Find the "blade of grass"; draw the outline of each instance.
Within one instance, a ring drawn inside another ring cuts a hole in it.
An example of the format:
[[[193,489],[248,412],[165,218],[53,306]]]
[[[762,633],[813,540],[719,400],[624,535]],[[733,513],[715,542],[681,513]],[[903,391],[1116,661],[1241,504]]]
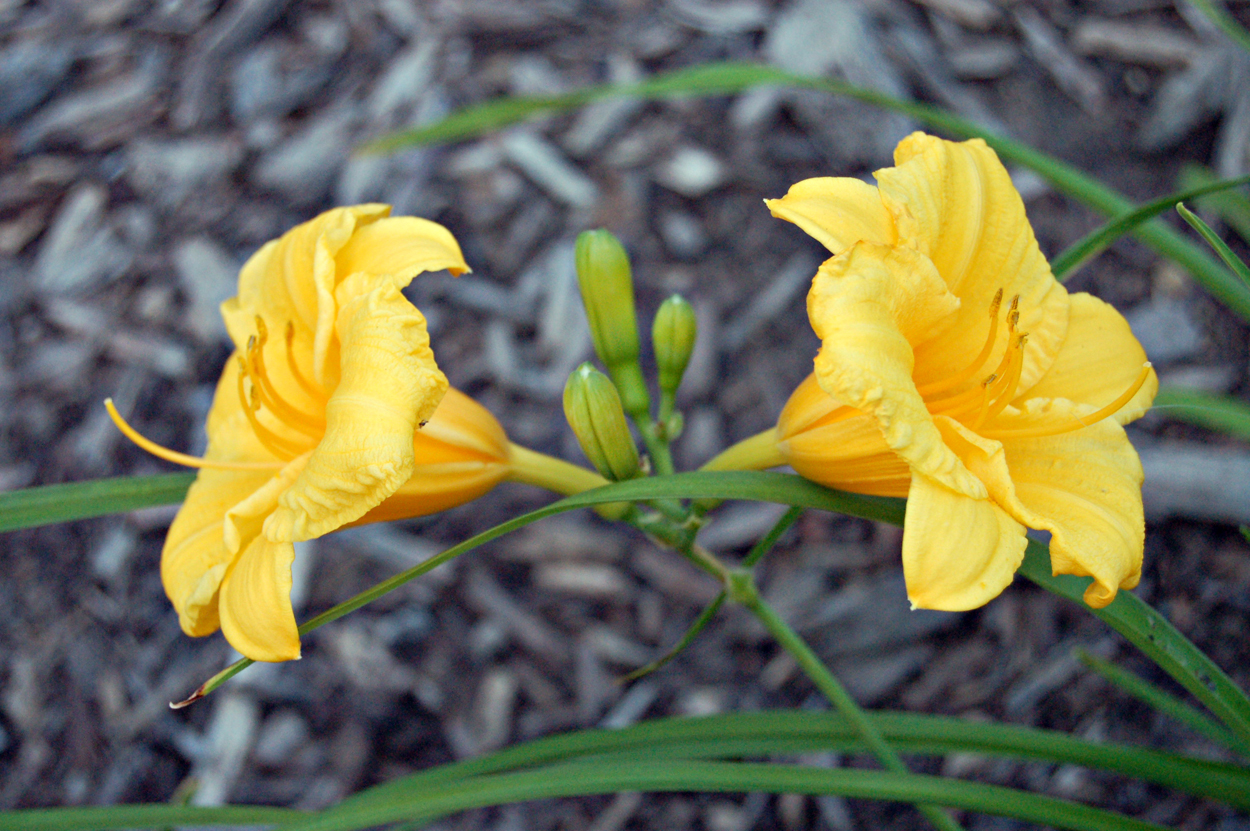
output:
[[[1250,241],[1250,199],[1242,193],[1234,191],[1222,191],[1196,199],[1201,210],[1214,213],[1230,226],[1245,240]],[[1183,166],[1178,177],[1178,185],[1183,189],[1193,189],[1218,182],[1218,177],[1205,166],[1190,163]]]
[[[976,123],[931,106],[899,99],[876,91],[856,87],[837,80],[796,75],[771,66],[739,62],[710,63],[661,74],[636,84],[598,86],[558,96],[502,99],[462,110],[432,125],[380,138],[363,149],[374,152],[462,139],[492,131],[539,114],[573,108],[601,98],[623,96],[658,98],[696,94],[730,94],[758,85],[774,85],[818,90],[901,112],[933,128],[961,137],[981,137],[1003,158],[1031,168],[1057,188],[1109,216],[1121,216],[1137,207],[1120,193],[1096,181],[1071,166],[1019,142],[995,134]],[[1250,321],[1250,290],[1225,270],[1208,253],[1156,219],[1136,227],[1133,234],[1161,254],[1180,264],[1207,290],[1237,314]]]
[[[738,471],[734,472],[696,472],[618,482],[573,496],[509,521],[477,535],[420,564],[381,583],[303,624],[299,631],[304,634],[395,589],[441,563],[532,522],[570,510],[610,502],[631,502],[662,498],[701,498],[767,501],[846,514],[902,526],[906,500],[851,494],[822,487],[794,475],[770,472]],[[1133,643],[1187,689],[1242,739],[1250,742],[1250,701],[1225,673],[1154,610],[1130,592],[1122,591],[1108,607],[1089,610]],[[1090,578],[1050,575],[1049,548],[1031,539],[1019,573],[1044,588],[1084,606],[1081,598]],[[233,675],[242,664],[226,670]]]
[[[1229,13],[1221,6],[1210,0],[1190,0],[1212,23],[1244,50],[1250,52],[1250,33]]]
[[[813,751],[862,752],[866,745],[849,722],[838,713],[782,710],[652,720],[620,729],[576,731],[515,745],[484,757],[436,767],[356,793],[331,811],[353,804],[393,797],[472,776],[522,769],[585,757],[634,753],[669,758],[741,758]],[[1011,725],[965,721],[959,718],[908,713],[872,712],[867,714],[890,743],[903,753],[937,756],[953,753],[974,753],[999,757],[1073,764],[1115,773],[1221,801],[1242,809],[1250,808],[1250,770],[1225,763],[1210,762],[1143,748],[1083,740],[1061,732]]]
[[[0,532],[37,527],[54,523],[96,517],[182,501],[195,477],[195,473],[173,473],[149,476],[108,478],[84,482],[50,485],[0,493]]]
[[[1234,274],[1241,279],[1244,284],[1250,285],[1250,269],[1206,223],[1182,204],[1177,203],[1176,209],[1182,217],[1212,248]]]
[[[1067,248],[1051,261],[1052,272],[1057,279],[1064,282],[1081,265],[1102,251],[1122,236],[1143,223],[1169,210],[1180,202],[1191,200],[1201,196],[1217,193],[1250,183],[1250,176],[1234,179],[1213,181],[1155,200],[1110,221],[1091,232],[1085,237]]]
[[[1224,727],[1196,709],[1143,679],[1082,649],[1076,649],[1076,656],[1080,661],[1117,687],[1214,742],[1231,750],[1246,759],[1250,759],[1250,745],[1240,740]]]
[[[305,815],[301,810],[262,806],[201,807],[158,804],[71,808],[31,809],[0,812],[0,826],[7,831],[103,831],[107,829],[142,828],[165,828],[175,826],[223,826],[274,825]]]
[[[1082,599],[1090,578],[1051,575],[1049,549],[1035,540],[1030,540],[1019,573],[1047,590],[1073,601],[1104,621],[1136,646],[1208,708],[1243,742],[1250,742],[1250,700],[1217,665],[1191,643],[1155,610],[1131,592],[1121,590],[1112,603],[1100,610],[1086,607]]]
[[[778,764],[679,760],[606,758],[585,760],[524,771],[486,775],[452,783],[442,783],[426,792],[409,794],[395,800],[354,806],[350,811],[324,815],[285,828],[303,831],[344,831],[406,820],[432,820],[472,808],[539,799],[634,791],[681,793],[699,792],[734,793],[755,792],[845,796],[855,798],[926,803],[1008,817],[1048,826],[1086,831],[1156,831],[1162,827],[1104,810],[1000,786],[922,775],[848,769],[826,769]]]
[[[1211,394],[1196,390],[1188,390],[1164,386],[1160,388],[1155,398],[1152,408],[1160,411],[1169,418],[1222,432],[1245,441],[1250,441],[1250,404],[1236,398]]]

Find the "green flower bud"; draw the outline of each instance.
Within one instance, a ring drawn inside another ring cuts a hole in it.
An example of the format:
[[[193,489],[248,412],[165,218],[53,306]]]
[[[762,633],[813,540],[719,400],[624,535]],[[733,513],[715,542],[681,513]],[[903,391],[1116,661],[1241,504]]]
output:
[[[620,393],[625,410],[634,415],[647,413],[651,405],[639,363],[640,347],[636,319],[630,262],[623,247],[613,234],[604,229],[582,232],[576,241],[575,258],[579,284],[596,352],[610,374]]]
[[[657,311],[652,330],[654,352],[658,368],[659,386],[663,394],[672,394],[678,388],[691,357],[697,333],[697,326],[694,309],[681,295],[674,294],[663,303]]]
[[[566,418],[587,458],[604,477],[614,480],[631,479],[638,474],[640,467],[639,455],[625,418],[620,397],[611,380],[588,363],[583,363],[569,378],[564,391],[563,402]]]

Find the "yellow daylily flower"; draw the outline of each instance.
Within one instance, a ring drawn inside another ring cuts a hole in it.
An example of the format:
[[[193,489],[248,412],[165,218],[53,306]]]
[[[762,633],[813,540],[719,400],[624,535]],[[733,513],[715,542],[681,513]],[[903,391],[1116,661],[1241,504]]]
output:
[[[468,270],[454,237],[440,225],[414,217],[390,217],[388,205],[365,205],[331,210],[269,242],[247,261],[240,274],[238,295],[221,306],[235,351],[222,374],[207,421],[208,447],[203,460],[164,450],[135,433],[106,401],[119,427],[140,445],[169,460],[201,468],[167,536],[160,565],[165,589],[187,634],[200,637],[222,629],[231,646],[253,660],[282,661],[300,657],[300,643],[290,599],[293,544],[347,525],[433,513],[478,497],[514,472],[512,445],[491,413],[450,387],[433,359],[424,317],[400,292],[418,273],[446,269],[457,275]]]
[[[1099,608],[1139,581],[1144,539],[1140,462],[1121,427],[1149,409],[1158,381],[1122,315],[1089,294],[1069,294],[1054,278],[1037,244],[1018,193],[995,153],[978,139],[957,144],[919,133],[902,140],[895,152],[895,166],[877,171],[878,188],[852,178],[819,178],[797,183],[783,198],[766,202],[774,215],[799,225],[835,254],[819,268],[808,297],[808,316],[822,343],[812,375],[792,394],[775,428],[725,451],[707,469],[758,468],[787,464],[810,480],[851,492],[908,497],[902,553],[908,594],[914,607],[961,611],[983,605],[1009,585],[1026,549],[1026,527],[1049,531],[1053,572],[1093,577],[1084,600]]]

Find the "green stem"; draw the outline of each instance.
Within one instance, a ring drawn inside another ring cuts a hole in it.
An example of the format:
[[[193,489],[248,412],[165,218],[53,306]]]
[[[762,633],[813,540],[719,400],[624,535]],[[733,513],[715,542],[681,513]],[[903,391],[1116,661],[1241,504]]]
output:
[[[667,427],[675,411],[675,402],[676,390],[662,390],[661,391],[659,410],[659,423]],[[672,437],[665,436],[671,440]]]
[[[890,772],[905,774],[909,772],[899,757],[886,741],[878,728],[857,704],[841,683],[826,667],[806,643],[761,597],[750,572],[738,569],[731,577],[730,590],[732,596],[754,614],[783,648],[793,656],[807,675],[831,704],[850,722],[882,766]],[[917,808],[934,827],[946,831],[961,831],[961,826],[942,809],[932,805],[918,804]]]
[[[689,645],[711,621],[728,597],[727,591],[722,590],[713,601],[699,616],[674,647],[658,659],[626,675],[622,681],[632,681],[657,670],[667,664]],[[792,507],[777,522],[767,535],[759,540],[742,563],[742,568],[750,568],[757,564],[771,549],[785,532],[790,528],[805,509]]]
[[[572,496],[610,483],[597,472],[510,442],[509,447],[511,468],[508,479],[543,488],[565,496]],[[609,520],[630,520],[637,511],[630,503],[617,503],[606,503],[595,508],[597,513]]]
[[[651,459],[653,471],[656,475],[672,475],[675,471],[674,465],[668,441],[661,436],[656,424],[647,413],[634,416],[635,421]]]

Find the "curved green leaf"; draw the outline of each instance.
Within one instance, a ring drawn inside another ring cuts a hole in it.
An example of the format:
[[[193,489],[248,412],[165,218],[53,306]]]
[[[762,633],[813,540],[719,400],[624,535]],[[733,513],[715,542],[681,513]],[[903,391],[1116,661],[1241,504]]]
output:
[[[517,770],[604,754],[642,754],[668,758],[737,758],[826,750],[862,753],[865,744],[853,726],[838,713],[784,710],[690,718],[680,717],[653,720],[621,729],[576,731],[516,745],[484,757],[442,766],[389,782],[348,797],[340,807],[399,796],[440,783],[479,775]],[[1250,809],[1250,770],[1229,764],[1210,762],[1143,748],[1090,742],[1059,732],[1003,724],[970,722],[959,718],[906,713],[870,712],[869,717],[894,748],[908,754],[941,755],[958,752],[1071,764],[1107,771],[1220,801],[1241,809]]]
[[[44,486],[0,493],[0,532],[125,512],[142,508],[181,502],[195,477],[195,473],[174,473],[150,476],[108,478],[82,482]]]
[[[1246,441],[1250,441],[1250,405],[1238,398],[1216,395],[1196,390],[1189,390],[1164,386],[1159,389],[1152,406],[1152,410],[1158,410],[1170,418],[1221,432]]]
[[[639,83],[593,87],[558,96],[501,99],[456,112],[436,124],[383,137],[366,146],[365,150],[396,150],[406,147],[461,139],[489,132],[543,113],[579,107],[591,101],[609,97],[657,98],[696,94],[728,94],[765,84],[818,90],[901,112],[931,127],[962,138],[982,137],[1002,158],[1030,167],[1058,189],[1110,216],[1121,216],[1136,209],[1134,202],[1069,165],[1012,139],[992,133],[978,124],[935,107],[896,98],[876,91],[857,87],[838,80],[797,75],[767,65],[725,61],[663,73]],[[1135,227],[1133,234],[1161,254],[1183,266],[1206,289],[1237,314],[1250,321],[1250,290],[1208,253],[1156,219]]]
[[[1147,221],[1171,209],[1179,203],[1205,195],[1217,193],[1250,183],[1250,176],[1212,182],[1155,200],[1110,221],[1091,232],[1085,237],[1068,247],[1051,261],[1052,272],[1057,280],[1064,281],[1082,264],[1102,251],[1120,237]]]
[[[144,804],[73,808],[30,809],[0,812],[0,826],[7,831],[104,831],[108,829],[145,828],[166,828],[174,826],[223,826],[274,825],[307,815],[299,810],[261,806],[198,807],[181,805]]]
[[[1078,648],[1075,654],[1080,661],[1111,683],[1165,715],[1187,726],[1194,731],[1250,760],[1250,746],[1205,714],[1140,677],[1118,666]]]
[[[1204,240],[1236,276],[1245,284],[1250,284],[1250,267],[1236,255],[1226,243],[1199,217],[1191,211],[1183,204],[1178,203],[1175,208],[1182,217]]]
[[[1250,51],[1250,34],[1236,19],[1214,0],[1190,0],[1206,17],[1226,35],[1240,46],[1243,50]]]
[[[734,472],[695,472],[617,482],[567,498],[487,530],[361,593],[299,626],[300,633],[308,632],[374,600],[459,555],[538,520],[570,510],[610,502],[629,502],[663,498],[701,498],[767,501],[846,514],[902,526],[906,500],[852,494],[825,488],[788,473],[738,471]],[[1250,701],[1225,673],[1154,610],[1130,592],[1122,591],[1108,607],[1088,610],[1122,634],[1201,701],[1242,739],[1250,742]],[[1051,592],[1064,596],[1085,608],[1082,597],[1090,578],[1051,575],[1048,547],[1031,539],[1019,573]],[[243,658],[202,687],[191,700],[210,691],[251,663]]]
[[[795,793],[910,802],[963,809],[1080,831],[1158,831],[1160,826],[1084,805],[994,785],[922,775],[851,769],[828,769],[779,764],[608,757],[554,765],[526,771],[486,775],[455,782],[444,782],[423,791],[351,807],[350,811],[327,814],[284,826],[288,831],[344,831],[400,821],[428,821],[467,809],[538,799],[633,791],[688,793],[693,792],[743,793],[748,792]]]

